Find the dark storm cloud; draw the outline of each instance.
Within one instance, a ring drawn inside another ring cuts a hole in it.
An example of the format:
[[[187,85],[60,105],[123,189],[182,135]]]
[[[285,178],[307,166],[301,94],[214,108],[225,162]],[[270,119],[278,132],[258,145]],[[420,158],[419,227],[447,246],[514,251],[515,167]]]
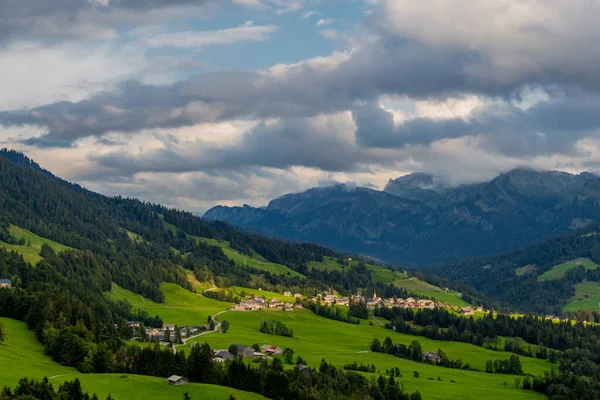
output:
[[[353,110],[353,117],[357,126],[356,136],[358,143],[365,147],[400,148],[410,145],[428,145],[440,139],[453,139],[468,136],[477,136],[483,139],[483,144],[486,149],[509,156],[544,155],[558,153],[568,154],[574,150],[575,143],[584,137],[597,134],[600,129],[600,97],[583,95],[579,97],[566,97],[562,96],[539,102],[529,108],[524,109],[514,106],[488,106],[476,110],[467,118],[434,119],[430,118],[414,118],[395,126],[392,114],[374,104],[368,104]]]

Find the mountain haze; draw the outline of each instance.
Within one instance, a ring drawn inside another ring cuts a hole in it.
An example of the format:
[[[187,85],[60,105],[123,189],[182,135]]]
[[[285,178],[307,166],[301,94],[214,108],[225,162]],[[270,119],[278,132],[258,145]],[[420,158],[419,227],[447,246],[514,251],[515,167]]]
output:
[[[600,216],[596,208],[600,182],[599,177],[588,172],[576,175],[564,172],[515,169],[486,182],[452,187],[435,176],[417,173],[390,180],[383,191],[360,187],[356,188],[341,184],[329,187],[313,188],[301,193],[285,195],[272,201],[265,208],[216,206],[205,213],[204,218],[226,221],[237,225],[294,240],[314,242],[339,249],[368,255],[394,263],[412,264],[444,262],[510,250],[584,226]]]

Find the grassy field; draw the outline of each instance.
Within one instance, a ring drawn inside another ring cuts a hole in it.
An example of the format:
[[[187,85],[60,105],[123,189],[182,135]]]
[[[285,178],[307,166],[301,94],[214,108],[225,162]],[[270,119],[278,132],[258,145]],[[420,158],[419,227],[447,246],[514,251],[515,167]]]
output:
[[[598,311],[600,308],[600,284],[597,282],[585,282],[575,285],[576,293],[569,303],[563,307],[563,311],[568,312],[573,312],[581,310],[594,310]]]
[[[169,283],[161,283],[161,289],[165,296],[165,301],[163,305],[144,298],[140,295],[113,284],[112,290],[107,294],[113,299],[125,299],[135,307],[146,311],[152,316],[158,315],[162,318],[164,323],[176,324],[181,326],[192,325],[201,325],[207,322],[207,317],[229,308],[233,304],[214,300],[197,294],[189,292],[177,285]]]
[[[218,241],[214,239],[203,238],[201,237],[192,236],[195,240],[203,242],[207,244],[220,247],[226,256],[232,260],[238,265],[251,267],[274,274],[283,275],[296,276],[303,277],[303,275],[283,265],[269,262],[257,254],[255,253],[251,256],[243,254],[229,247],[229,243],[225,241]]]
[[[575,260],[565,263],[557,265],[553,267],[549,270],[538,276],[538,281],[561,279],[566,273],[568,271],[582,265],[586,270],[590,270],[598,268],[598,265],[589,259],[587,258],[580,258]]]
[[[372,272],[373,281],[381,283],[392,283],[395,281],[407,278],[406,274],[395,272],[387,268],[370,264],[366,264],[366,268]],[[312,261],[308,263],[309,269],[317,269],[325,271],[343,271],[343,266],[339,263],[337,258],[325,256],[321,262]],[[349,266],[355,266],[359,264],[359,261],[355,260],[348,261]]]
[[[253,294],[264,297],[267,301],[271,301],[273,298],[277,298],[279,301],[290,302],[295,302],[295,298],[292,296],[283,296],[283,294],[279,293],[262,290],[260,291],[256,289],[252,289],[241,287],[234,286],[228,289],[232,290],[240,296],[243,290],[247,295]]]
[[[66,380],[79,379],[85,391],[98,394],[101,399],[106,398],[110,394],[117,400],[143,400],[150,399],[161,400],[180,399],[187,390],[194,400],[227,399],[231,393],[239,400],[251,400],[264,399],[260,395],[244,392],[229,388],[211,385],[193,384],[177,387],[170,386],[164,378],[115,374],[81,374],[74,368],[66,367],[54,362],[50,357],[45,356],[43,346],[37,341],[33,332],[27,330],[25,323],[5,318],[0,318],[6,329],[6,341],[0,345],[0,386],[8,385],[13,387],[18,383],[19,379],[24,377],[41,379],[46,375],[55,388]]]
[[[375,365],[379,372],[384,373],[387,368],[398,367],[404,376],[400,380],[409,391],[419,390],[425,399],[447,399],[451,398],[472,399],[515,399],[544,398],[539,395],[514,388],[514,376],[451,369],[414,362],[383,354],[372,353],[368,351],[369,344],[376,336],[382,340],[387,336],[392,337],[393,341],[410,344],[416,338],[421,344],[424,351],[436,351],[440,347],[452,358],[461,358],[476,368],[485,369],[486,360],[508,358],[510,353],[494,351],[463,343],[434,341],[421,337],[395,333],[378,326],[371,326],[367,324],[353,325],[321,318],[306,310],[296,310],[291,312],[267,310],[253,312],[243,312],[229,311],[222,316],[230,322],[231,327],[228,333],[203,336],[194,340],[202,343],[207,342],[214,348],[226,348],[233,342],[247,345],[258,344],[273,344],[283,348],[290,347],[312,366],[318,366],[322,358],[340,367],[347,363],[355,362]],[[260,319],[275,319],[283,322],[295,332],[292,338],[267,335],[259,332]],[[526,373],[539,374],[552,369],[549,362],[532,358],[520,357]],[[420,378],[413,378],[413,371],[420,372]],[[506,388],[502,386],[505,381],[509,384]]]
[[[447,292],[438,287],[413,277],[395,282],[395,285],[403,288],[412,293],[422,296],[431,297],[438,301],[444,302],[454,306],[465,307],[470,305],[455,293],[451,291]]]
[[[22,238],[31,245],[16,245],[10,244],[0,241],[0,246],[5,248],[10,251],[15,251],[21,254],[26,261],[32,264],[37,264],[42,258],[39,254],[43,244],[46,244],[53,248],[57,253],[63,251],[72,249],[72,248],[51,240],[38,236],[27,230],[13,225],[9,226],[9,233],[18,240]]]

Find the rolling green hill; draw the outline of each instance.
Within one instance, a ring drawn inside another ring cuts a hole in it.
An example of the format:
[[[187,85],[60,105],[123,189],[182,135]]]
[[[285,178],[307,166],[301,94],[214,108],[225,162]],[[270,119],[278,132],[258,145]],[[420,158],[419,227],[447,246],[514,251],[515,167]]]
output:
[[[230,243],[226,241],[222,241],[194,236],[191,236],[194,240],[221,248],[225,255],[239,266],[246,266],[274,274],[300,277],[304,277],[303,275],[291,269],[284,265],[269,262],[256,253],[249,255],[243,254],[236,250],[230,247]]]
[[[12,237],[18,241],[22,240],[26,243],[23,245],[5,243],[7,242],[0,241],[0,246],[5,248],[10,251],[15,251],[22,255],[26,261],[35,264],[41,260],[40,252],[43,244],[47,244],[57,252],[72,250],[72,248],[49,239],[38,236],[27,230],[10,224],[8,231]]]
[[[587,270],[593,270],[598,268],[598,265],[588,258],[578,258],[578,259],[557,265],[548,270],[542,274],[538,276],[538,280],[542,281],[546,280],[561,279],[569,270],[582,266]]]
[[[444,368],[411,361],[379,353],[372,353],[368,350],[370,342],[376,337],[383,339],[388,335],[396,342],[409,344],[416,339],[421,343],[424,351],[437,351],[438,347],[446,352],[450,358],[459,358],[477,368],[485,371],[486,360],[508,358],[510,354],[505,352],[498,352],[465,343],[436,341],[417,336],[397,334],[380,326],[371,326],[367,324],[353,325],[318,317],[308,310],[295,310],[291,312],[264,310],[256,312],[242,312],[230,311],[223,315],[232,326],[226,335],[208,335],[191,341],[207,342],[214,348],[227,348],[231,343],[251,344],[271,344],[286,348],[291,348],[312,366],[318,365],[322,359],[341,367],[345,364],[354,362],[375,365],[379,372],[383,372],[387,369],[398,367],[404,377],[398,379],[410,391],[419,390],[425,399],[448,399],[452,398],[471,399],[527,399],[544,398],[538,394],[513,388],[514,376],[510,376]],[[259,332],[260,319],[277,319],[293,330],[294,334],[292,338],[267,335]],[[521,357],[521,361],[526,372],[534,374],[540,374],[551,369],[551,363],[531,358]],[[419,371],[420,377],[414,379],[412,371]],[[507,387],[502,386],[504,381],[510,382]],[[375,377],[379,374],[366,374]]]
[[[43,346],[37,341],[33,332],[29,331],[23,322],[5,318],[0,318],[6,330],[6,340],[0,344],[0,386],[8,385],[12,387],[23,377],[42,379],[45,375],[55,387],[67,380],[80,379],[84,390],[104,398],[110,394],[116,400],[145,400],[150,399],[163,400],[180,399],[186,390],[194,400],[227,399],[232,393],[236,399],[247,400],[264,399],[259,395],[220,386],[199,384],[190,384],[179,387],[173,387],[163,378],[121,374],[83,374],[71,367],[66,367],[54,362],[51,358],[45,355]]]
[[[232,304],[211,299],[198,294],[191,293],[177,285],[169,283],[162,283],[160,287],[165,296],[165,302],[160,304],[113,284],[111,291],[107,293],[109,297],[115,300],[126,300],[133,306],[139,309],[147,311],[152,316],[159,315],[165,324],[176,324],[180,326],[201,325],[206,323],[207,317],[229,308]]]
[[[409,278],[393,282],[394,284],[405,289],[411,293],[435,299],[437,301],[447,303],[452,306],[466,307],[470,304],[462,299],[460,295],[450,290],[446,291],[437,286],[428,283],[420,280],[414,277]]]
[[[563,311],[568,312],[574,312],[582,310],[587,310],[600,311],[600,284],[597,282],[583,282],[575,286],[575,294],[569,303],[564,306]]]

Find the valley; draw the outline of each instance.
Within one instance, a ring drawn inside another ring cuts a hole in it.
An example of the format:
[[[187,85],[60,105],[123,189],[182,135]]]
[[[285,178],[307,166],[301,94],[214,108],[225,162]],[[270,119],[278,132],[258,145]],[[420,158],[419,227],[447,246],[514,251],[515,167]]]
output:
[[[598,295],[595,291],[599,237],[594,228],[544,241],[512,252],[422,268],[393,268],[349,252],[341,253],[316,244],[291,242],[242,231],[226,223],[202,219],[188,213],[130,199],[104,197],[27,166],[27,161],[14,165],[0,157],[0,178],[4,183],[0,196],[0,230],[5,245],[0,247],[0,319],[2,323],[0,362],[15,367],[0,370],[0,381],[14,387],[21,377],[37,378],[49,377],[54,385],[77,378],[85,391],[118,399],[175,398],[187,391],[192,399],[217,398],[255,399],[322,398],[425,399],[535,399],[561,391],[595,390],[579,364],[594,362],[578,354],[596,354],[598,325],[546,319],[545,314],[518,311],[522,303],[549,305],[552,312],[586,309],[587,320],[597,318],[592,309]],[[173,375],[188,377],[191,383],[173,388],[165,379]],[[266,344],[280,350],[273,359],[260,351]],[[242,359],[227,353],[233,344],[242,349]],[[212,352],[222,348],[219,358]]]

